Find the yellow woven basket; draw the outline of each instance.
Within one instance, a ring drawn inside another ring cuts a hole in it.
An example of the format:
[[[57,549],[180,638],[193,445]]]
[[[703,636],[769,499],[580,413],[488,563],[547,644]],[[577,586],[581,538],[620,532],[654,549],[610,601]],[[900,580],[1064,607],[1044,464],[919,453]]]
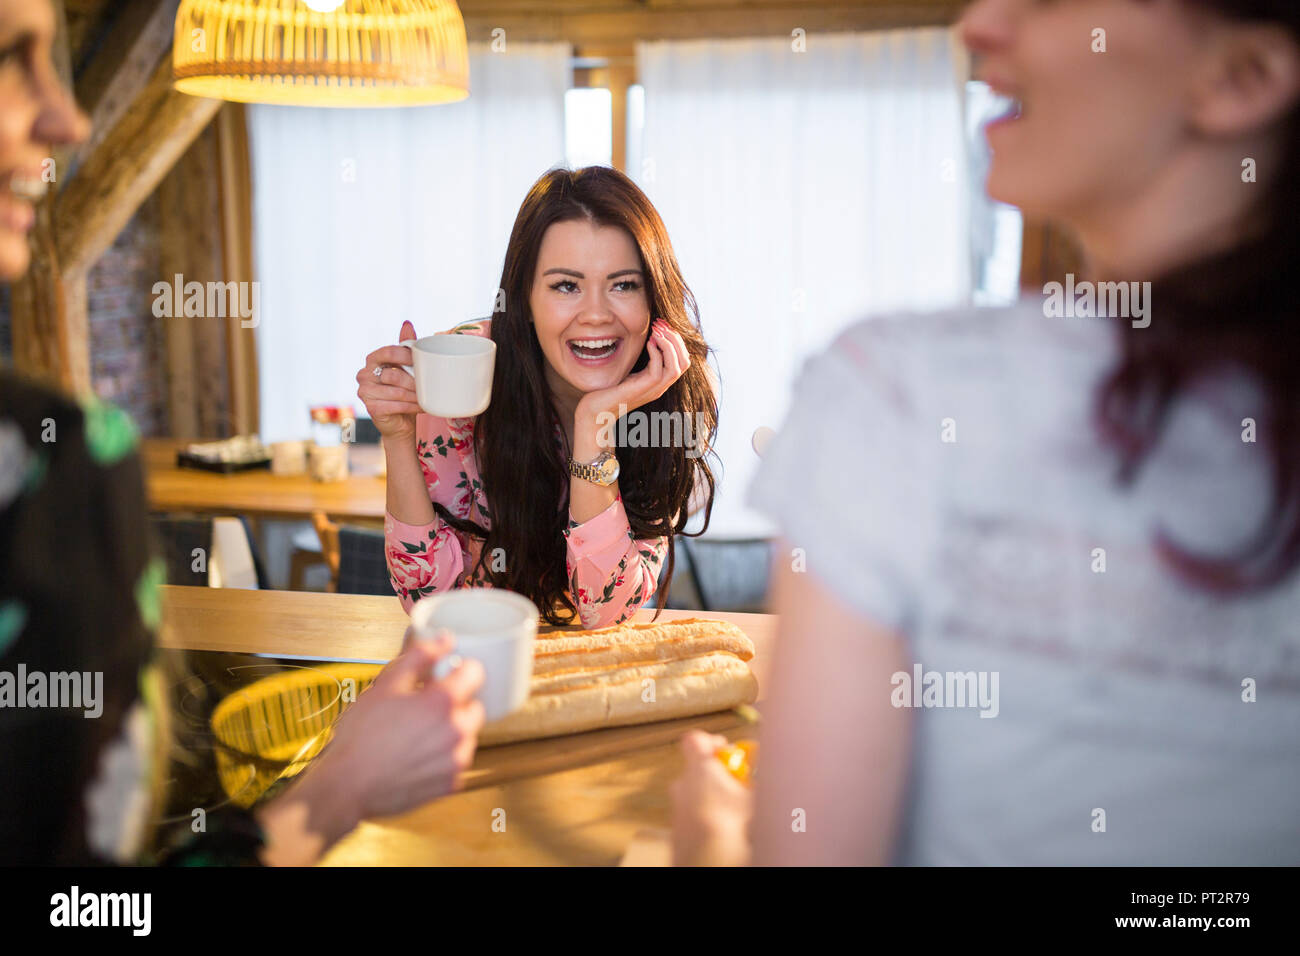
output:
[[[264,678],[220,700],[209,721],[216,740],[216,764],[222,787],[236,805],[249,808],[278,780],[299,774],[329,741],[331,726],[350,702],[373,682],[383,665],[342,663],[307,667]]]

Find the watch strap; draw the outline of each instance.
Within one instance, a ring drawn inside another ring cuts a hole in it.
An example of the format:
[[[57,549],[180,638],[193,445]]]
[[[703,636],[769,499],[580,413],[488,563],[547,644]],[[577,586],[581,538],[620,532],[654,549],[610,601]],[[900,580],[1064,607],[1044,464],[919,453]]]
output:
[[[572,458],[568,458],[568,467],[571,475],[598,485],[607,485],[613,482],[604,480],[604,474],[597,464],[606,461],[610,453],[606,452],[598,456],[593,463],[587,464],[578,463]]]

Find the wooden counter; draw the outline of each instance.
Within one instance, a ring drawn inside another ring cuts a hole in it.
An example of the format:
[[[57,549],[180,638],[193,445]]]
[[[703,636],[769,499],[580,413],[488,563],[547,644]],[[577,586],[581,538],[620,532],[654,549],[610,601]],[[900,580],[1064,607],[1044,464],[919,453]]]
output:
[[[640,830],[668,827],[667,787],[680,768],[676,740],[691,726],[736,737],[753,736],[753,730],[731,711],[694,718],[626,727],[481,749],[464,780],[465,790],[397,818],[364,823],[329,853],[326,865],[502,865],[601,864],[617,862]],[[367,660],[388,659],[399,650],[407,620],[396,597],[165,587],[162,645],[175,648]],[[772,615],[717,613],[706,616],[733,622],[748,634],[757,649],[752,666],[762,692],[775,638],[776,620]],[[693,611],[663,611],[660,620],[705,616]],[[641,610],[635,620],[650,620],[653,610]],[[504,833],[492,826],[504,818]]]

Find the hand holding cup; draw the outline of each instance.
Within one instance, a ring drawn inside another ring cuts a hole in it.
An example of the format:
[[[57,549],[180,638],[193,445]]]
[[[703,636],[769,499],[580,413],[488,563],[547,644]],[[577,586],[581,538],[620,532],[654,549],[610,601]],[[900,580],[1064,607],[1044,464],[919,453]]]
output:
[[[472,418],[483,412],[490,402],[497,346],[492,339],[478,335],[450,333],[416,338],[412,324],[404,321],[399,337],[399,344],[379,348],[367,356],[367,365],[357,374],[358,392],[382,436],[405,438],[415,434],[415,414],[422,412],[444,418]]]
[[[366,358],[365,366],[357,373],[358,397],[364,404],[376,428],[384,439],[414,438],[416,417],[422,411],[418,400],[416,383],[412,370],[412,350],[410,346],[417,338],[413,324],[407,321],[402,324],[398,339],[405,344],[384,346],[370,353]]]

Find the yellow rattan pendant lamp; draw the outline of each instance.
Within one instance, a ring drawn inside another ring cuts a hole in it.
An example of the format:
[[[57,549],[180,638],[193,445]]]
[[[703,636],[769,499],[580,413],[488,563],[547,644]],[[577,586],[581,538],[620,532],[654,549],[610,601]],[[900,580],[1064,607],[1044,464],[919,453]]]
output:
[[[193,95],[242,102],[305,106],[372,107],[449,103],[468,97],[468,53],[464,21],[454,0],[182,0],[176,18],[173,65],[176,90]]]

